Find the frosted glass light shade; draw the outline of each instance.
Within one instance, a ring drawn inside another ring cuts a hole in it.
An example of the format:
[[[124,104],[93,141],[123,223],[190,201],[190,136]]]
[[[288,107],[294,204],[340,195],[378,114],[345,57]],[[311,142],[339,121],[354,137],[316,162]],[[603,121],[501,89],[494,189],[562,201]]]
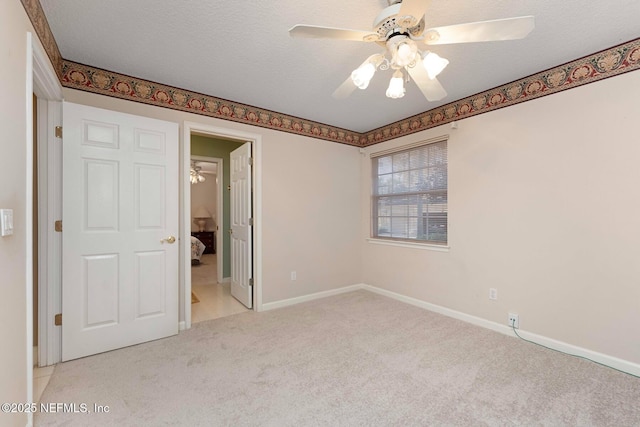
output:
[[[423,61],[423,65],[430,79],[434,79],[437,75],[441,73],[444,68],[448,65],[449,61],[432,52],[427,52],[424,56]]]
[[[360,89],[366,89],[368,86],[370,81],[375,73],[376,68],[375,65],[370,62],[367,62],[352,72],[351,77],[354,84]]]
[[[405,92],[403,77],[402,73],[398,69],[393,75],[393,77],[391,78],[389,86],[386,92],[387,97],[395,99],[400,98],[404,96]]]
[[[395,63],[400,67],[404,67],[412,63],[415,59],[417,51],[417,45],[410,39],[406,41],[399,44],[396,52],[395,59]]]

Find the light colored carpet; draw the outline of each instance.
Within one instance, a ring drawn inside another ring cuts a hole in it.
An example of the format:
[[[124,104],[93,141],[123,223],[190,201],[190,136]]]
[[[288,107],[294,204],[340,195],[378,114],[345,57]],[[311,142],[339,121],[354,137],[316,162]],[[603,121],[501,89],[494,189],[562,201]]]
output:
[[[177,336],[57,365],[42,401],[108,405],[109,414],[36,413],[36,426],[163,426],[371,426],[439,425],[474,426],[537,425],[640,426],[640,380],[581,359],[574,358],[365,291],[359,291],[262,313],[250,312],[200,323]]]

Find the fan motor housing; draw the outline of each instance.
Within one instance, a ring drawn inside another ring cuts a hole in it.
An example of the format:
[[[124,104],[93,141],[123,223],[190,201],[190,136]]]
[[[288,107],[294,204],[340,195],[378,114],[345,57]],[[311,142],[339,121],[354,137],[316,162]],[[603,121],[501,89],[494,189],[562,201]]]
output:
[[[374,30],[377,32],[381,41],[386,41],[395,33],[405,33],[412,37],[419,37],[424,30],[425,25],[424,20],[424,16],[421,17],[416,25],[408,28],[404,27],[401,23],[404,17],[399,17],[398,12],[400,11],[401,3],[397,3],[383,9],[381,13],[375,18],[373,25]]]

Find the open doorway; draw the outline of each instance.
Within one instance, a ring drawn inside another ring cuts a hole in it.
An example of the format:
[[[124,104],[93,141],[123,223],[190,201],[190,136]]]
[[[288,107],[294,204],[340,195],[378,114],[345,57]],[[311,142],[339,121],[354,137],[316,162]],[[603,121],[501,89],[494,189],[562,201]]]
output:
[[[184,188],[184,194],[190,196],[183,201],[185,224],[185,231],[195,237],[201,234],[205,240],[210,240],[215,233],[215,253],[203,253],[200,262],[195,262],[184,277],[185,288],[185,328],[190,327],[191,323],[248,310],[231,295],[230,287],[233,275],[232,237],[229,233],[232,227],[231,214],[231,192],[230,187],[232,171],[231,162],[233,152],[249,142],[256,152],[253,160],[258,166],[249,180],[255,185],[256,180],[255,173],[260,174],[260,136],[192,123],[185,123],[184,133],[185,148],[183,159],[184,177],[192,167],[204,176],[204,183],[213,178],[211,163],[216,163],[216,196],[219,201],[214,207],[205,200],[198,201],[200,190],[204,191],[206,186],[188,183],[189,188]],[[260,257],[257,253],[260,244],[256,244],[249,259],[252,265],[252,276],[254,309],[261,310],[261,291],[259,287]],[[250,193],[253,200],[254,212],[252,220],[256,226],[259,222],[260,205],[256,200],[262,191],[254,185],[254,189]],[[254,226],[251,239],[255,243],[259,243],[260,239]],[[185,253],[190,252],[185,246]],[[194,303],[191,304],[192,292]],[[200,232],[201,224],[204,231]],[[212,300],[207,301],[210,295]],[[200,219],[195,217],[202,215]]]
[[[225,256],[225,237],[223,232],[225,219],[229,217],[229,202],[225,203],[225,190],[224,182],[228,180],[228,165],[225,169],[225,157],[228,160],[227,150],[236,145],[192,135],[192,153],[195,145],[195,152],[216,152],[224,157],[191,156],[190,172],[191,194],[190,208],[191,214],[191,300],[192,308],[191,319],[192,323],[223,317],[249,311],[231,295],[229,277],[224,275]]]
[[[181,164],[182,176],[186,178],[191,164],[191,156],[223,157],[210,152],[201,152],[197,145],[191,142],[200,136],[215,139],[227,145],[228,141],[245,144],[249,141],[252,151],[251,185],[250,194],[253,212],[250,249],[253,255],[249,263],[252,273],[251,277],[252,301],[253,310],[262,311],[262,135],[200,123],[185,121],[183,125],[183,148],[181,158]],[[182,300],[182,310],[184,322],[180,329],[189,329],[191,325],[191,273],[190,269],[191,259],[190,249],[186,240],[181,238],[180,245],[182,257],[181,262],[183,274],[181,278]],[[224,278],[238,277],[231,274],[231,240],[228,232],[231,228],[231,217],[223,216],[223,221],[218,221],[218,227],[220,232],[216,234],[218,241],[216,251],[218,258],[218,269],[222,266]],[[180,236],[185,236],[190,234],[192,220],[190,215],[191,195],[191,182],[187,179],[183,179],[181,202],[182,221],[180,227]],[[231,168],[229,168],[229,184],[223,181],[224,195],[229,187],[231,178]],[[208,149],[212,149],[221,144],[213,144],[209,141],[203,144]],[[228,159],[231,160],[231,152]]]

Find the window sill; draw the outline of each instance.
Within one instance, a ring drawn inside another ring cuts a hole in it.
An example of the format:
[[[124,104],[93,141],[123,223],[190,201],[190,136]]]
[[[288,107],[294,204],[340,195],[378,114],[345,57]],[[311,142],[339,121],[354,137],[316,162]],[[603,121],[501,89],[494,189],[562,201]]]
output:
[[[447,245],[437,245],[433,244],[403,241],[391,240],[372,238],[366,238],[367,242],[374,244],[410,248],[417,249],[434,251],[439,252],[449,252],[450,247]]]

